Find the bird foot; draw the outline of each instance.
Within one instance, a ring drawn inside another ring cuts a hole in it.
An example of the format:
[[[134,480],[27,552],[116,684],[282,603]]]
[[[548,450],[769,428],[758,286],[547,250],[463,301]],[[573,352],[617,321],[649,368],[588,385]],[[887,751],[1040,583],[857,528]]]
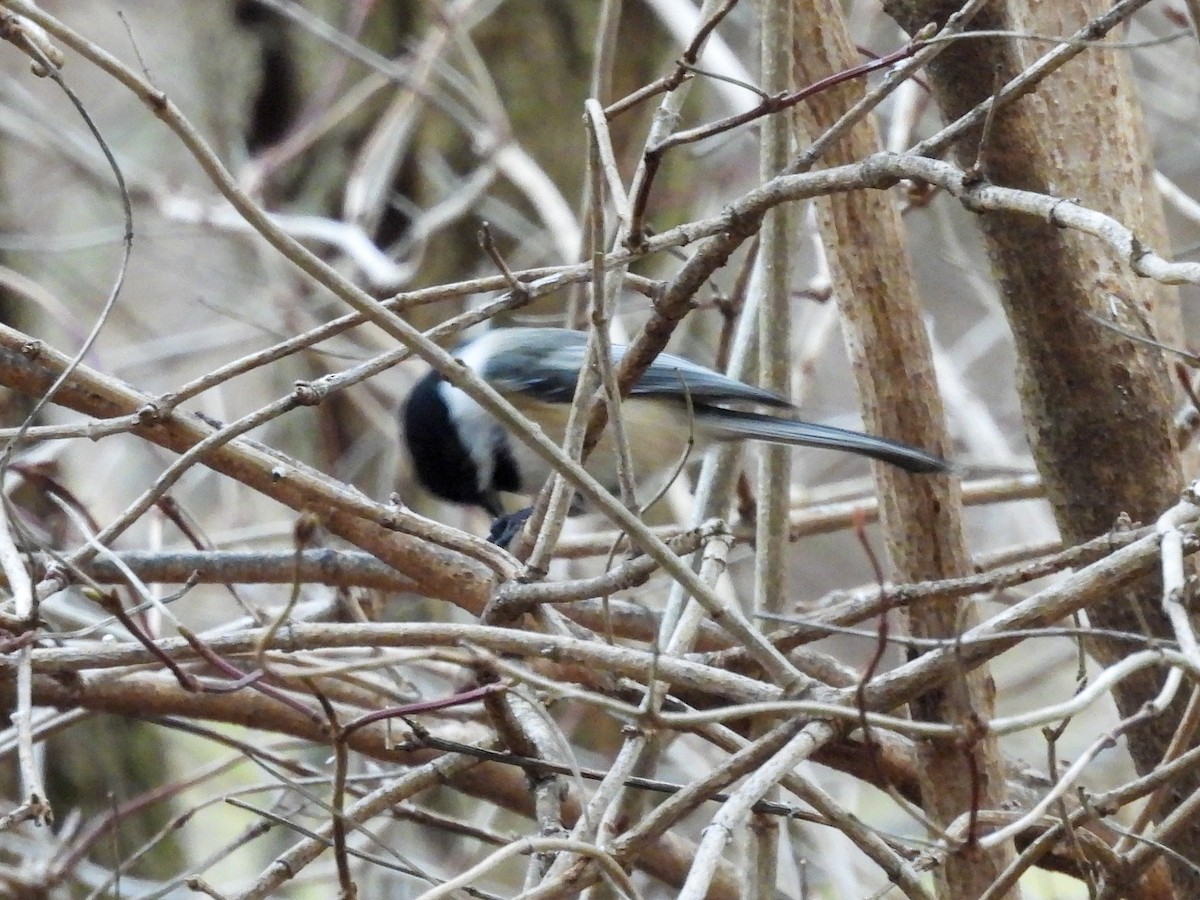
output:
[[[507,549],[511,543],[520,533],[525,523],[532,515],[533,507],[528,507],[518,511],[498,517],[493,521],[488,537],[489,542],[503,548]]]

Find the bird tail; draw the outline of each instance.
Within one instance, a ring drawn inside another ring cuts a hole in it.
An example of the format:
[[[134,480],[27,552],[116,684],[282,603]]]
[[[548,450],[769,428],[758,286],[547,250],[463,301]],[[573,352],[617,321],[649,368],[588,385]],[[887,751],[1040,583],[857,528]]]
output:
[[[717,440],[755,439],[773,443],[797,445],[837,450],[874,458],[914,473],[931,473],[949,471],[952,465],[941,457],[900,442],[840,428],[745,411],[720,408],[695,410],[698,424],[702,424],[706,434]]]

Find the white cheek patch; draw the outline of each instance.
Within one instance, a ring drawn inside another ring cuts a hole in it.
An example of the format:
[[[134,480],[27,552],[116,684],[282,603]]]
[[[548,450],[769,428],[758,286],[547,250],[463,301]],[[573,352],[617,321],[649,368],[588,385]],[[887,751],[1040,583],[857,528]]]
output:
[[[495,449],[503,439],[501,427],[480,405],[461,390],[446,382],[441,382],[438,386],[452,421],[458,434],[475,465],[478,476],[478,486],[485,490],[491,487],[495,470]]]

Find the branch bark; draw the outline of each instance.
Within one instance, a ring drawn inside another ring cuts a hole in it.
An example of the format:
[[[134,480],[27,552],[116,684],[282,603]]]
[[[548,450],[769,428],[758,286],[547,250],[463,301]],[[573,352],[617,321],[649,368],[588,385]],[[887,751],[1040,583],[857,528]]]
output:
[[[898,211],[891,197],[882,192],[854,192],[817,200],[820,224],[868,430],[912,443],[944,450],[950,445],[933,371],[932,355]],[[956,478],[918,478],[876,464],[883,523],[892,564],[902,579],[936,579],[966,575],[971,569],[963,531],[961,490]],[[1003,808],[1006,798],[1002,759],[995,735],[961,743],[921,741],[922,805],[933,821],[945,827],[965,812]],[[852,66],[857,55],[838,7],[797,3],[797,43],[794,53],[798,84],[810,83]],[[995,686],[985,666],[955,678],[918,699],[911,707],[917,719],[958,724],[968,734],[993,715]],[[941,896],[961,898],[981,896],[1013,855],[1011,844],[984,853],[970,837],[936,874]],[[913,605],[907,614],[913,635],[926,638],[952,638],[975,621],[950,598]],[[816,95],[797,111],[811,139],[832,125],[865,93],[861,83],[839,85]],[[882,146],[873,120],[865,118],[827,151],[829,166],[867,157]],[[871,252],[863,253],[862,235],[871,236]]]
[[[1155,283],[1134,277],[1129,268],[1091,240],[1044,222],[997,212],[978,218],[1019,355],[1019,383],[1029,439],[1064,542],[1073,543],[1106,529],[1123,513],[1142,521],[1151,521],[1177,498],[1183,480],[1171,433],[1172,411],[1167,372],[1160,352],[1126,340],[1096,325],[1092,316],[1109,317],[1115,296],[1130,329],[1138,332],[1175,301]],[[1117,218],[1139,232],[1155,231],[1157,194],[1149,181],[1136,98],[1120,53],[1083,53],[1027,97],[998,111],[986,137],[976,128],[954,147],[964,168],[980,162],[983,178],[1004,186],[1083,198],[1083,202]],[[1007,81],[1028,64],[1025,47],[1009,38],[966,41],[945,51],[929,68],[930,83],[945,118],[955,120],[991,97],[994,76]],[[1067,6],[1017,1],[992,5],[973,23],[979,28],[1069,32],[1108,7],[1093,1]],[[1161,589],[1157,577],[1150,576],[1089,610],[1093,624],[1168,638],[1172,631],[1157,603]],[[1130,734],[1130,749],[1140,773],[1159,765],[1181,714],[1183,698],[1168,713]],[[908,31],[945,18],[956,4],[923,0],[890,0],[884,7]],[[1159,692],[1161,676],[1150,672],[1124,683],[1115,695],[1122,715],[1132,715]],[[1199,820],[1171,845],[1188,860],[1200,858]],[[1179,864],[1174,871],[1183,896],[1200,895],[1200,873]],[[1101,660],[1112,661],[1124,650],[1096,639],[1091,648]],[[1174,803],[1200,787],[1195,775],[1176,782]]]

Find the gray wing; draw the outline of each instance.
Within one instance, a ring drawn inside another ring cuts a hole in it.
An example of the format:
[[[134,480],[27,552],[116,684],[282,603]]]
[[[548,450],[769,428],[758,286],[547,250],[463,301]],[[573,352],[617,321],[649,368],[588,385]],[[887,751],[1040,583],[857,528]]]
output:
[[[506,328],[488,332],[465,347],[460,354],[464,361],[501,392],[526,394],[542,401],[568,403],[573,399],[580,370],[586,355],[587,335],[583,332],[559,328]]]
[[[685,393],[692,403],[700,406],[721,403],[750,403],[789,408],[791,403],[773,392],[743,383],[687,359],[669,354],[660,354],[649,367],[631,391],[631,395],[666,397],[674,397],[684,402]],[[626,348],[614,348],[614,356],[619,359]]]
[[[557,328],[514,328],[490,332],[474,342],[482,352],[481,375],[502,390],[519,391],[549,402],[570,402],[574,395],[578,374],[586,359],[587,333]],[[774,393],[742,383],[684,358],[670,354],[660,354],[630,391],[633,396],[669,398],[684,404],[686,396],[697,406],[721,403],[748,403],[787,407],[792,404]],[[628,349],[622,345],[613,345],[613,361],[619,361]],[[469,348],[462,356],[470,364]]]

